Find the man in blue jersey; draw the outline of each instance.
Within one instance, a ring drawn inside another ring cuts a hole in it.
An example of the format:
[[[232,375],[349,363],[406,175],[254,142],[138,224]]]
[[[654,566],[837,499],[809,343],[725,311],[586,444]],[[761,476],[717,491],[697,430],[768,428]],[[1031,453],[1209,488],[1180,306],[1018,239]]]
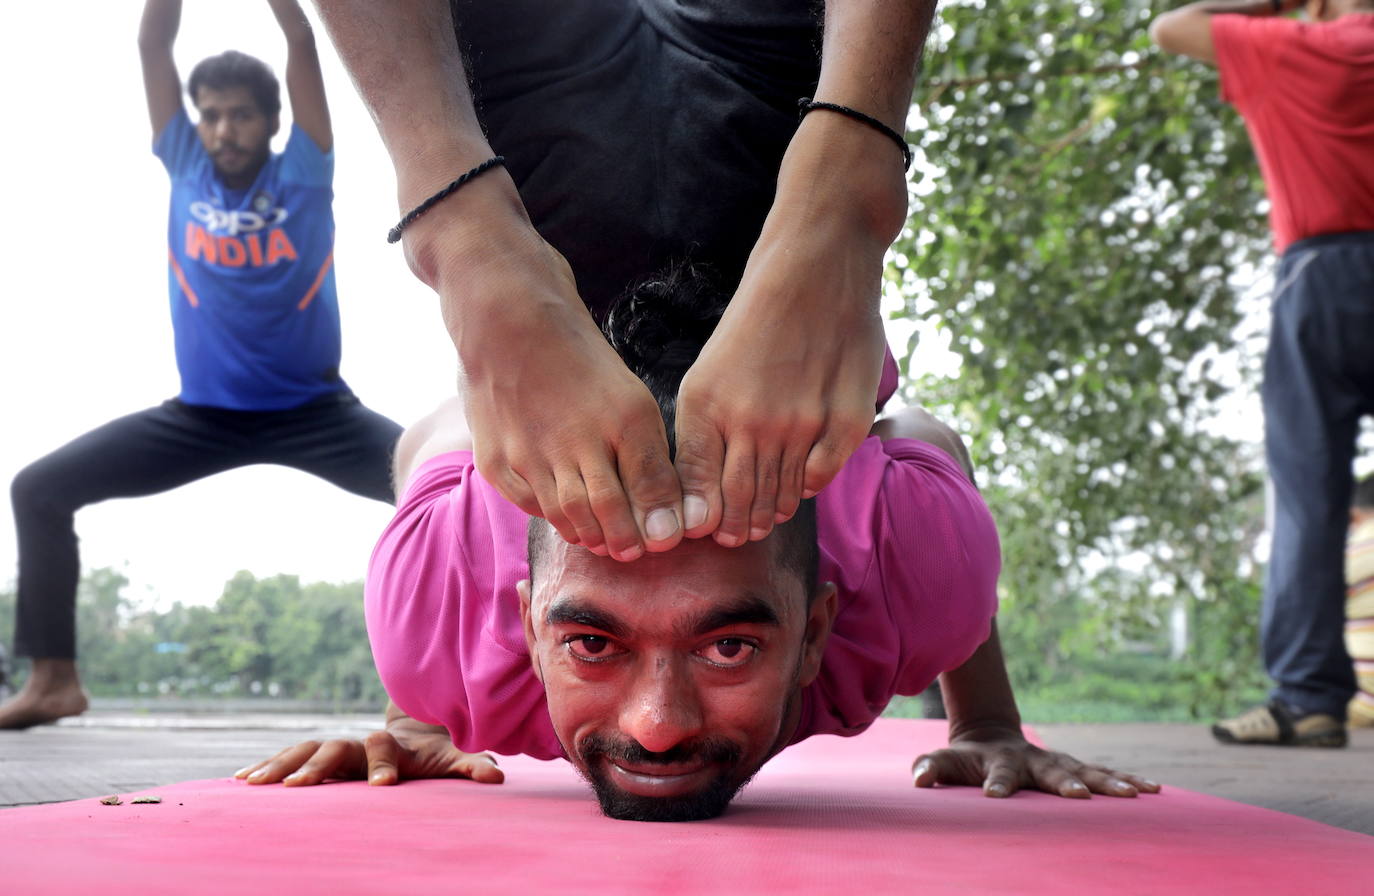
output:
[[[199,119],[194,124],[185,110],[172,50],[180,19],[181,0],[146,0],[139,43],[156,153],[171,177],[168,280],[181,392],[161,405],[110,422],[26,467],[14,479],[12,493],[19,547],[16,653],[34,658],[31,673],[19,694],[0,706],[0,728],[22,728],[81,713],[87,705],[75,662],[75,598],[79,567],[73,514],[81,507],[107,499],[159,493],[217,472],[255,463],[278,463],[313,473],[355,494],[391,502],[390,458],[401,427],[362,405],[340,376],[340,328],[333,268],[332,130],[312,29],[295,0],[267,0],[289,45],[286,82],[294,121],[283,152],[274,155],[269,142],[279,129],[280,87],[270,69],[258,59],[230,51],[197,64],[186,87]]]

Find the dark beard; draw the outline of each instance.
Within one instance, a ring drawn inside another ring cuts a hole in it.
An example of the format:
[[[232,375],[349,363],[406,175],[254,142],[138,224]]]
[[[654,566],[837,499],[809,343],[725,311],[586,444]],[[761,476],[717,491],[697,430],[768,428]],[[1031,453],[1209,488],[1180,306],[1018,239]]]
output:
[[[733,798],[752,778],[757,768],[740,773],[741,750],[735,745],[724,740],[708,739],[679,745],[664,753],[649,752],[636,742],[618,743],[606,738],[593,735],[582,741],[579,752],[583,765],[579,770],[592,787],[603,813],[608,817],[620,820],[659,822],[693,821],[714,818],[723,813]],[[604,762],[616,760],[636,766],[667,765],[700,760],[719,767],[720,771],[706,786],[697,792],[668,798],[648,797],[624,792],[613,785],[604,771]]]

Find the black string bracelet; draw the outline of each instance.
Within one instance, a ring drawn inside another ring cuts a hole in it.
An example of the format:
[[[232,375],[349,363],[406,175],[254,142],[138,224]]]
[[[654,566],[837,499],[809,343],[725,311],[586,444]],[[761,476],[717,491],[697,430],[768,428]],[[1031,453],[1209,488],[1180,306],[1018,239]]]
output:
[[[491,168],[504,164],[504,156],[497,155],[466,172],[437,192],[426,199],[408,213],[388,232],[387,243],[393,244],[399,241],[405,228],[430,210],[434,206],[451,195],[468,182]]]
[[[801,118],[813,110],[821,109],[839,113],[865,124],[879,131],[896,143],[902,153],[904,161],[904,170],[909,170],[913,160],[913,152],[902,135],[881,121],[855,109],[842,105],[817,101],[809,97],[800,99],[798,104]]]

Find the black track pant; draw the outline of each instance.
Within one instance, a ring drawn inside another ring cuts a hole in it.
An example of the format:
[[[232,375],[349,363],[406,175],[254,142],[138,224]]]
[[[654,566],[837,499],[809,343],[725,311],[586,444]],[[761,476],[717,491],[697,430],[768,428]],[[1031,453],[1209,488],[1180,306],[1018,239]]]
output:
[[[114,420],[80,437],[21,470],[11,485],[19,554],[16,638],[16,654],[42,658],[76,658],[75,610],[79,563],[73,516],[79,508],[110,499],[157,494],[225,470],[260,463],[280,464],[312,473],[355,494],[392,503],[391,456],[402,429],[398,424],[365,407],[347,390],[284,411],[238,411],[183,404],[178,399]]]

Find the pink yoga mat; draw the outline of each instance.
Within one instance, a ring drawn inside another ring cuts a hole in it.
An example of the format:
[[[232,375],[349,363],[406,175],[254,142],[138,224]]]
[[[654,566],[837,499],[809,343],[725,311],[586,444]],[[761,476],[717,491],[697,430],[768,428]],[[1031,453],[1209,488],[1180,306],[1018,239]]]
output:
[[[1096,894],[1100,893],[1313,894],[1366,892],[1374,870],[1374,838],[1283,814],[1176,789],[1141,798],[1070,801],[1036,793],[991,801],[972,788],[915,790],[907,771],[916,754],[944,743],[944,723],[883,720],[858,738],[815,737],[772,761],[722,819],[684,824],[617,822],[601,817],[587,790],[565,763],[504,759],[507,783],[493,787],[461,781],[419,781],[382,789],[351,781],[311,788],[253,787],[230,780],[194,781],[146,792],[164,798],[160,805],[102,805],[94,799],[0,811],[0,893],[54,896],[129,894],[296,894],[461,893],[844,894],[913,893]]]

